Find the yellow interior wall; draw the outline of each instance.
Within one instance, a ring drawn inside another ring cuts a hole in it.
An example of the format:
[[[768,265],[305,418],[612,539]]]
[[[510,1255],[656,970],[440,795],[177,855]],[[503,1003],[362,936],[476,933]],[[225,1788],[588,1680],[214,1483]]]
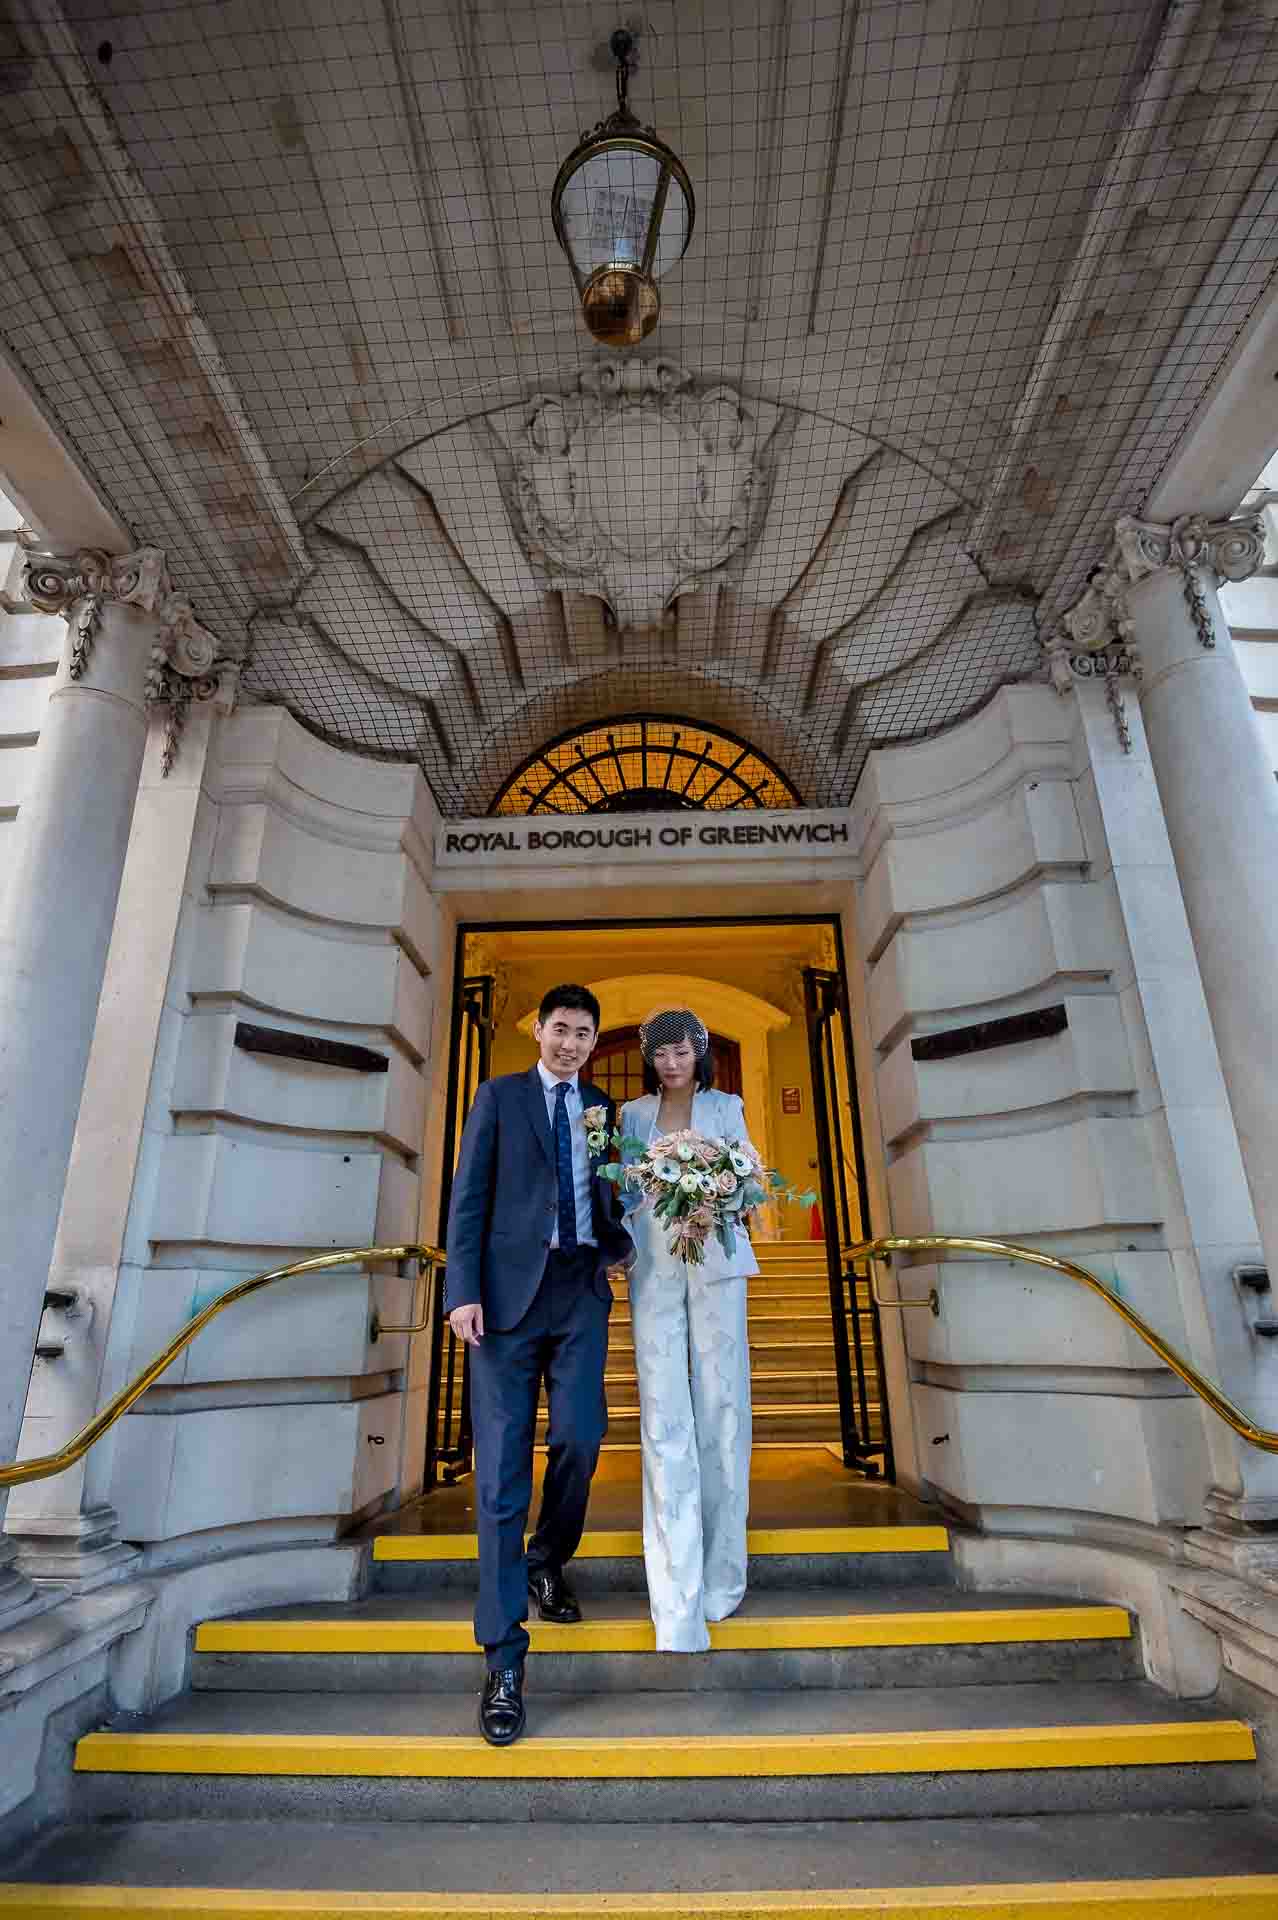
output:
[[[770,1135],[776,1167],[801,1189],[816,1189],[819,1181],[806,1029],[801,1012],[792,1014],[791,1026],[769,1035]],[[781,1236],[807,1238],[811,1222],[804,1211],[793,1207],[781,1209]],[[787,1086],[799,1086],[802,1111],[797,1116],[784,1114],[781,1107],[782,1089]]]

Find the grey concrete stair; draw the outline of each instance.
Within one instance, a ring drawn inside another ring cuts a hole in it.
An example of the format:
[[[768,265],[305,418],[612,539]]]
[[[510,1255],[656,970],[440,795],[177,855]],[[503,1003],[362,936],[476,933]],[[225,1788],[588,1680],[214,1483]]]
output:
[[[760,1624],[759,1639],[784,1637],[768,1631],[774,1622],[794,1622],[815,1644],[718,1649],[698,1658],[648,1652],[576,1652],[566,1632],[563,1651],[533,1651],[530,1672],[539,1689],[592,1694],[800,1688],[844,1689],[967,1685],[997,1682],[1106,1681],[1139,1677],[1139,1644],[1136,1637],[964,1641],[964,1616],[972,1623],[992,1607],[1027,1616],[1062,1603],[1019,1596],[1012,1599],[917,1587],[832,1595],[812,1588],[750,1591],[733,1621]],[[202,1651],[197,1643],[191,1666],[191,1686],[198,1691],[456,1691],[482,1684],[480,1653],[354,1651]],[[469,1638],[469,1597],[445,1590],[407,1595],[379,1593],[353,1603],[272,1608],[237,1617],[235,1624],[302,1622],[352,1626],[374,1638],[387,1623],[454,1623]],[[954,1639],[941,1643],[837,1647],[810,1628],[814,1619],[858,1617],[871,1627],[878,1617],[922,1614],[944,1620]],[[645,1595],[613,1592],[593,1595],[586,1607],[586,1626],[647,1622]]]
[[[1278,1855],[1278,1818],[1251,1809],[1213,1812],[1061,1814],[1049,1821],[1020,1817],[788,1823],[531,1823],[520,1828],[517,1845],[483,1843],[473,1823],[214,1819],[63,1824],[48,1830],[1,1870],[7,1880],[52,1885],[146,1888],[209,1888],[353,1890],[369,1893],[589,1894],[606,1887],[611,1897],[645,1893],[726,1894],[801,1888],[1007,1887],[1045,1881],[1069,1883],[1107,1877],[1136,1888],[1145,1880],[1272,1874]]]
[[[842,1552],[750,1555],[749,1578],[751,1592],[766,1593],[802,1585],[816,1594],[835,1593],[841,1595],[906,1587],[920,1593],[951,1588],[952,1568],[949,1553],[901,1551],[854,1555]],[[477,1579],[473,1558],[373,1562],[370,1579],[374,1591],[389,1594],[460,1592],[473,1597]],[[629,1553],[615,1557],[579,1558],[572,1562],[572,1583],[583,1600],[610,1593],[647,1594],[643,1562],[639,1555]]]
[[[1112,1878],[1097,1913],[1136,1914],[1142,1882],[1182,1875],[1177,1920],[1194,1920],[1194,1877],[1236,1885],[1273,1867],[1278,1832],[1257,1807],[1262,1782],[1248,1729],[1222,1709],[1171,1699],[1139,1678],[1139,1643],[1118,1608],[956,1590],[944,1532],[927,1509],[888,1488],[852,1487],[818,1448],[808,1456],[762,1455],[748,1597],[707,1656],[660,1655],[651,1649],[630,1467],[602,1469],[593,1526],[572,1573],[587,1615],[582,1629],[533,1627],[527,1737],[509,1751],[485,1748],[474,1726],[480,1664],[467,1625],[475,1580],[470,1492],[458,1487],[374,1542],[373,1591],[354,1603],[275,1608],[200,1627],[189,1691],[146,1720],[123,1719],[80,1742],[67,1824],[0,1872],[0,1881],[83,1888],[98,1919],[167,1915],[166,1889],[180,1887],[186,1920],[213,1920],[219,1887],[256,1916],[279,1888],[323,1920],[345,1913],[343,1887],[365,1901],[402,1891],[438,1920],[468,1920],[447,1894],[484,1894],[489,1920],[530,1920],[518,1897],[586,1899],[607,1890],[618,1920],[655,1920],[657,1909],[616,1905],[623,1894],[667,1895],[672,1920],[685,1892],[748,1893],[773,1889],[792,1899],[816,1888],[882,1888],[855,1916],[905,1907],[920,1918],[955,1912],[945,1887],[1003,1889],[987,1915],[1019,1913],[1018,1885]],[[1274,1880],[1249,1883],[1247,1920],[1263,1914]],[[38,1906],[44,1915],[72,1912],[72,1892]]]
[[[1005,1764],[998,1744],[1007,1729],[1036,1730],[1053,1742],[1059,1729],[1078,1729],[1097,1752],[1140,1754],[1171,1720],[1208,1744],[1225,1722],[1212,1708],[1168,1698],[1142,1681],[885,1689],[614,1693],[603,1696],[545,1692],[530,1678],[528,1735],[494,1759],[474,1735],[475,1693],[187,1693],[148,1720],[135,1772],[123,1771],[110,1741],[106,1770],[77,1773],[71,1812],[76,1819],[307,1818],[431,1821],[455,1817],[461,1773],[468,1816],[475,1820],[810,1820],[1205,1809],[1252,1805],[1260,1794],[1259,1769],[1245,1759],[1190,1759],[1176,1763]],[[876,1738],[889,1770],[821,1771],[821,1757],[847,1735]],[[976,1766],[912,1769],[910,1748],[931,1755],[937,1734],[965,1741]],[[433,1751],[433,1773],[406,1776],[395,1742]],[[727,1742],[731,1773],[698,1772],[708,1742]],[[784,1770],[762,1778],[761,1757],[777,1741],[786,1755]],[[261,1755],[272,1747],[292,1755],[280,1770],[262,1771]],[[186,1771],[161,1771],[167,1753],[181,1754]],[[146,1758],[146,1743],[160,1740],[159,1760]],[[654,1761],[653,1743],[675,1763]]]

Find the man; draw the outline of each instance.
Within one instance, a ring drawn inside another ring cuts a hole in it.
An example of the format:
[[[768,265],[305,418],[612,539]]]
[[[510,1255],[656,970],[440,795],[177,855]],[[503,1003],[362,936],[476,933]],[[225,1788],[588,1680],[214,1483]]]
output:
[[[475,1634],[485,1651],[487,1675],[479,1706],[480,1730],[492,1745],[509,1745],[524,1731],[523,1669],[529,1638],[524,1626],[530,1597],[542,1620],[575,1624],[582,1616],[563,1574],[583,1531],[590,1485],[606,1428],[604,1378],[611,1293],[608,1270],[634,1258],[613,1185],[599,1178],[613,1127],[613,1105],[605,1094],[579,1079],[597,1038],[601,1009],[586,988],[564,984],[544,995],[534,1029],[540,1059],[528,1072],[496,1077],[481,1085],[466,1125],[454,1179],[448,1227],[445,1301],[453,1331],[470,1347],[470,1401],[475,1450],[479,1565]],[[541,1379],[546,1379],[549,1415],[548,1456],[539,1521],[525,1555],[524,1534],[531,1498],[536,1414]],[[603,1108],[603,1125],[588,1139],[585,1114]]]

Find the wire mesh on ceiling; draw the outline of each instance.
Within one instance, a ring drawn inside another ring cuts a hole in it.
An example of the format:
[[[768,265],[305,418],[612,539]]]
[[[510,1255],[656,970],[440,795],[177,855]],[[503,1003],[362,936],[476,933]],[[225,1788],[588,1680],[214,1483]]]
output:
[[[683,159],[698,200],[691,248],[662,284],[662,322],[636,356],[602,354],[585,334],[548,203],[559,162],[612,104],[613,0],[62,0],[63,11],[17,0],[0,43],[0,206],[13,268],[0,291],[0,339],[138,540],[164,547],[174,580],[226,645],[248,647],[245,698],[282,702],[321,735],[364,752],[419,760],[446,812],[478,812],[542,743],[624,713],[678,713],[749,740],[815,804],[848,801],[871,747],[936,731],[1041,664],[1040,632],[1081,589],[1117,513],[1137,509],[1274,270],[1276,25],[1261,6],[1165,9],[1160,0],[986,0],[945,8],[904,0],[648,0],[630,101]]]

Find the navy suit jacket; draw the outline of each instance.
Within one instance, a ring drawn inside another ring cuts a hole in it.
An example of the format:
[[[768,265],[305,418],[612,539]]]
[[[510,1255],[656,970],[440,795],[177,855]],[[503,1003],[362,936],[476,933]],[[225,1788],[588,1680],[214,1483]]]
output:
[[[558,1198],[554,1143],[541,1079],[535,1066],[527,1072],[500,1076],[481,1083],[465,1127],[453,1182],[446,1239],[445,1311],[477,1302],[482,1304],[486,1329],[501,1331],[515,1327],[530,1307],[543,1277],[556,1220]],[[590,1156],[597,1261],[591,1280],[600,1297],[611,1297],[607,1268],[630,1261],[634,1247],[623,1225],[616,1187],[598,1176],[609,1154]],[[582,1081],[578,1086],[584,1107],[605,1106],[609,1135],[614,1125],[614,1105],[604,1092]]]

